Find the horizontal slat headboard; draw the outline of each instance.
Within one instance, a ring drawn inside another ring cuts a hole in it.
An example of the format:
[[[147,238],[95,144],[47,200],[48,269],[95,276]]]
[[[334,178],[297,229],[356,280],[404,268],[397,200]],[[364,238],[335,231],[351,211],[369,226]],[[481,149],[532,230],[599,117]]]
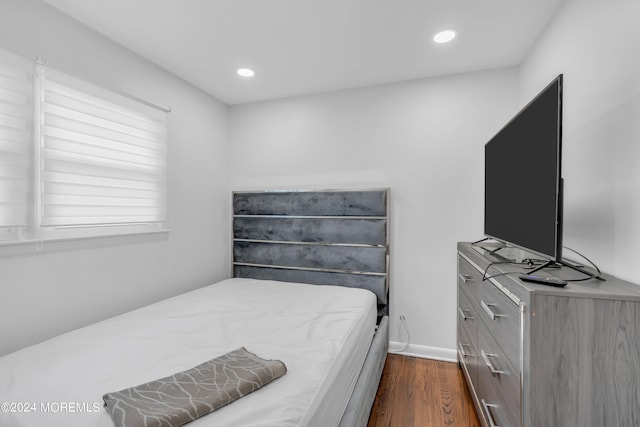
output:
[[[328,284],[369,289],[377,295],[379,316],[388,314],[389,218],[389,189],[377,189],[373,190],[321,190],[233,192],[233,276],[315,284]]]

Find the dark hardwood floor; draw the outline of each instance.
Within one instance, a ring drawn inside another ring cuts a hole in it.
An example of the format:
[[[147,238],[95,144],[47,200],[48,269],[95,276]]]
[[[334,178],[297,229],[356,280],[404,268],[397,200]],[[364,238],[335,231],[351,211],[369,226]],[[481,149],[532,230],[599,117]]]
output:
[[[456,363],[446,362],[389,354],[384,369],[369,421],[368,427],[409,427],[413,426],[428,427],[452,426],[469,427],[481,427],[461,370]]]

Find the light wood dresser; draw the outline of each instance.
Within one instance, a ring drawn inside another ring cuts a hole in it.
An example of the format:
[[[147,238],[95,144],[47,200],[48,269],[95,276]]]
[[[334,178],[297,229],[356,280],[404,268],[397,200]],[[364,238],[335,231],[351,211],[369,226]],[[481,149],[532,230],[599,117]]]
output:
[[[594,279],[581,282],[570,282],[564,289],[519,281],[518,275],[527,272],[524,267],[514,264],[498,264],[506,259],[470,243],[458,243],[458,265],[457,344],[458,360],[463,371],[481,421],[487,427],[623,427],[640,426],[640,286],[604,275],[606,282]],[[536,274],[575,279],[585,276],[564,267],[560,269],[546,269]],[[484,271],[492,279],[483,281]]]

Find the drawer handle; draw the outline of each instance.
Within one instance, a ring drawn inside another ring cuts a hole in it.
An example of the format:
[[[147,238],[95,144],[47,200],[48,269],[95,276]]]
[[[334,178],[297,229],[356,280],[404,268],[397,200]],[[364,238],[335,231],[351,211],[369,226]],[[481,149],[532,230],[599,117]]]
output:
[[[481,301],[481,305],[482,307],[492,320],[496,320],[495,319],[500,317],[504,317],[503,315],[495,313],[490,307],[496,306],[496,304],[488,303],[483,302],[485,301]]]
[[[473,357],[473,354],[466,353],[464,350],[464,347],[470,347],[469,344],[464,344],[460,342],[459,341],[458,348],[459,346],[459,350],[463,358]]]
[[[483,350],[481,350],[481,356],[485,364],[491,373],[494,377],[501,374],[505,374],[507,372],[498,370],[494,367],[488,357],[492,357],[497,358],[498,356],[494,354],[488,354]]]
[[[490,427],[498,427],[500,426],[496,425],[494,421],[489,408],[494,408],[498,407],[498,406],[494,404],[490,404],[486,403],[484,399],[481,399],[481,402],[490,425]]]
[[[469,320],[473,320],[474,318],[466,313],[469,311],[467,309],[463,309],[459,307],[459,314],[463,321]]]
[[[459,273],[459,277],[464,283],[473,282],[474,282],[474,280],[470,275],[463,273]]]

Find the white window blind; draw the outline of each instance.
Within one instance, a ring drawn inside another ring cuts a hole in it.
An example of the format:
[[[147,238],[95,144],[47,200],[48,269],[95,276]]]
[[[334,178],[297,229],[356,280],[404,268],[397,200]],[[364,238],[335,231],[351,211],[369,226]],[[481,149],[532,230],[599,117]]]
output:
[[[33,66],[32,61],[11,54],[5,51],[0,51],[0,228],[13,227],[27,227],[30,222],[32,207],[32,171],[31,162],[33,142]]]
[[[37,207],[40,227],[63,227],[152,223],[161,223],[167,221],[165,114],[158,110],[118,94],[45,67],[38,67],[40,108],[39,117],[39,190]]]

